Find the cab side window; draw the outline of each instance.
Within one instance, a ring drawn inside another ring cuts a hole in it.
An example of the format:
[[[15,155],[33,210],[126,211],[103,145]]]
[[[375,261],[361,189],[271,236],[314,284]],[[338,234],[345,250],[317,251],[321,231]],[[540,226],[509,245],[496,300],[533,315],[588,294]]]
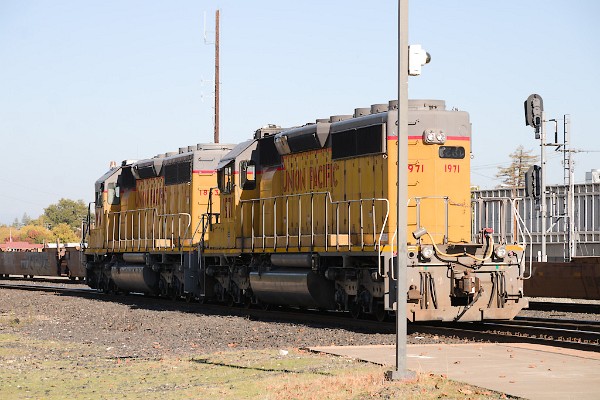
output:
[[[107,188],[108,192],[107,197],[108,204],[112,205],[116,205],[120,204],[120,187],[115,183],[108,183]]]
[[[251,190],[255,189],[256,185],[256,164],[252,161],[241,161],[240,164],[240,182],[242,189],[247,190]]]
[[[218,171],[218,183],[219,189],[222,193],[227,194],[231,193],[233,189],[234,185],[234,161],[228,164]]]

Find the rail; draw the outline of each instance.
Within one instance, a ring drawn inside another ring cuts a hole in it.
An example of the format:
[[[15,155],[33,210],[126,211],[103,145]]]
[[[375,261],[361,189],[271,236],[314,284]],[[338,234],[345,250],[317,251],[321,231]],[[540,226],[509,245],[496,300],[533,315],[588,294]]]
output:
[[[380,249],[382,239],[389,216],[389,200],[384,198],[370,198],[350,200],[333,201],[330,192],[314,192],[308,193],[282,195],[255,199],[241,200],[241,216],[242,248],[246,239],[250,239],[250,246],[253,252],[256,248],[277,250],[284,247],[287,251],[290,247],[308,247],[312,249],[320,243],[327,251],[334,247],[338,251],[345,249],[351,250],[355,247]],[[316,228],[319,223],[315,214],[315,207],[321,207],[323,219],[322,227]],[[359,218],[359,227],[355,229],[350,220],[353,215]],[[295,214],[293,220],[298,222],[297,226],[290,225],[290,213]],[[352,242],[358,238],[357,244]],[[272,241],[271,245],[266,244]]]
[[[191,220],[191,215],[186,213],[166,214],[159,214],[155,208],[139,209],[108,213],[104,238],[104,245],[114,250],[134,250],[139,251],[157,249],[181,249],[187,240],[191,246],[193,237],[188,236]]]

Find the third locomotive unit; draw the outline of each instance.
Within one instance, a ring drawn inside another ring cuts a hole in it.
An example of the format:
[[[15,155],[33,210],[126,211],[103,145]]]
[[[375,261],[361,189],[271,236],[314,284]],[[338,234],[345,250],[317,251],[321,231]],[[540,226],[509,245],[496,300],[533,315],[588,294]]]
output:
[[[144,160],[124,161],[101,177],[95,184],[95,202],[87,225],[88,237],[85,258],[89,286],[108,291],[139,292],[176,298],[223,301],[232,304],[280,305],[349,311],[355,316],[367,313],[381,320],[395,307],[394,248],[396,220],[397,150],[397,101],[356,109],[353,115],[341,115],[286,129],[271,124],[256,131],[252,138],[236,145],[200,144]],[[494,241],[489,231],[472,232],[470,186],[471,126],[467,112],[446,109],[444,100],[410,100],[408,133],[409,160],[400,160],[408,169],[408,225],[407,278],[407,312],[410,320],[470,321],[513,318],[526,303],[523,296],[524,243]]]

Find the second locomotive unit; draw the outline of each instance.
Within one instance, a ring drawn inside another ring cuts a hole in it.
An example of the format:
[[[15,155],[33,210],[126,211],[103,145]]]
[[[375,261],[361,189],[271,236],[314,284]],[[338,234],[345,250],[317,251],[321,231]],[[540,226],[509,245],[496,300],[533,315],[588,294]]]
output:
[[[203,300],[213,299],[234,304],[280,305],[350,311],[355,317],[366,313],[382,320],[395,305],[393,262],[396,219],[397,151],[397,101],[356,109],[353,115],[338,115],[286,130],[272,124],[256,131],[252,139],[234,146],[215,144],[199,145],[145,160],[124,162],[96,181],[95,219],[90,217],[86,261],[89,286],[105,290],[141,292]],[[444,100],[410,100],[408,133],[409,160],[400,160],[409,170],[408,237],[407,303],[409,320],[470,321],[513,318],[526,303],[523,296],[524,243],[495,243],[486,229],[472,236],[470,190],[471,126],[467,112],[446,110]]]

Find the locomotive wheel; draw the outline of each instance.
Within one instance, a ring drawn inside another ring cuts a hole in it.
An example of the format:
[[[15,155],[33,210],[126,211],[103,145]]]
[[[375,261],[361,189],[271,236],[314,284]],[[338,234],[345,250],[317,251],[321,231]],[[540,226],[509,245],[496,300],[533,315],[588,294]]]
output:
[[[252,300],[250,297],[246,296],[244,296],[242,300],[242,303],[243,307],[247,309],[251,308],[252,304]]]
[[[233,295],[230,294],[227,296],[226,303],[229,307],[234,307],[236,304],[235,300],[233,296]]]
[[[362,307],[357,303],[355,302],[351,304],[349,310],[351,315],[353,319],[358,319],[361,317],[362,313]]]
[[[107,294],[109,293],[108,283],[104,280],[101,280],[100,285],[99,283],[99,288],[102,293]]]
[[[378,322],[384,322],[387,318],[388,314],[384,307],[382,303],[375,303],[373,306],[373,315]]]
[[[194,294],[189,292],[185,294],[185,302],[189,303],[193,302],[194,298]]]

